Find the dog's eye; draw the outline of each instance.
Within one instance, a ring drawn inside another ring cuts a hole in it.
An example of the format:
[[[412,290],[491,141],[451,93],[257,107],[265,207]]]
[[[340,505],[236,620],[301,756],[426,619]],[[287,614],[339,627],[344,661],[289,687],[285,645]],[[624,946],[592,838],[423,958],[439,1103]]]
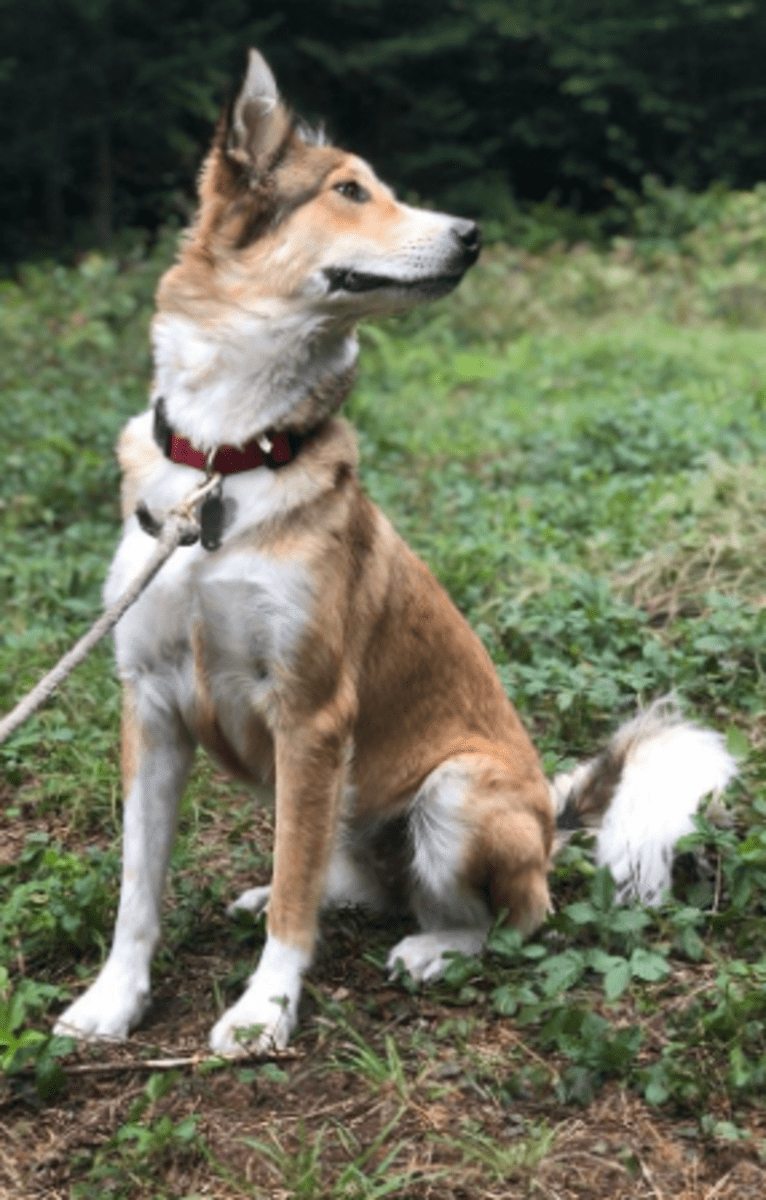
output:
[[[335,185],[334,189],[345,198],[355,203],[364,203],[370,199],[370,194],[366,189],[354,181],[345,181]]]

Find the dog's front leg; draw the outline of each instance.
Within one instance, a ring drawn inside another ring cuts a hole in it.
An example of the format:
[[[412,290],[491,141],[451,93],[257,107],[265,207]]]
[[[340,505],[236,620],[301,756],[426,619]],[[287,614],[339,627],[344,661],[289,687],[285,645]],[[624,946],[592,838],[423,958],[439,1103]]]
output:
[[[211,1032],[210,1047],[219,1054],[237,1054],[246,1043],[261,1049],[284,1048],[297,1022],[297,1011],[303,974],[311,962],[316,941],[318,917],[329,862],[333,850],[346,772],[351,726],[347,705],[337,703],[323,709],[314,719],[300,726],[291,724],[278,730],[275,739],[276,765],[276,832],[273,876],[268,909],[267,938],[259,964],[240,1000],[224,1013]]]
[[[160,906],[168,862],[175,832],[178,802],[191,762],[194,747],[176,714],[149,702],[142,702],[127,686],[123,719],[123,777],[124,791],[123,854],[121,892],[112,948],[95,982],[58,1018],[55,1033],[87,1038],[124,1038],[141,1019],[150,1003],[150,965],[160,934]]]

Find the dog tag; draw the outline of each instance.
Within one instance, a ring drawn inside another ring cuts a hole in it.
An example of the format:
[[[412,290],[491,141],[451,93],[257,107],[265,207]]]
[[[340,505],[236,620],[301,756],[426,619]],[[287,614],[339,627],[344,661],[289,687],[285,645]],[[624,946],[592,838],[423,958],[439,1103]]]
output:
[[[224,504],[220,488],[204,499],[200,512],[201,543],[205,549],[211,551],[216,549],[220,546],[224,520]]]

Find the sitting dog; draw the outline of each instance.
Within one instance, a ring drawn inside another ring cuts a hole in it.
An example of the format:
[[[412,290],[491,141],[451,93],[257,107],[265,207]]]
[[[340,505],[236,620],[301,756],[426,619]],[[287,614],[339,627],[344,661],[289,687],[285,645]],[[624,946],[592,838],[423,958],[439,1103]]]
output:
[[[60,1017],[56,1031],[86,1037],[125,1037],[150,1004],[150,963],[159,939],[161,900],[181,792],[198,742],[237,777],[274,788],[276,832],[272,885],[246,892],[239,906],[267,913],[267,938],[258,966],[241,998],[215,1024],[209,1041],[214,1052],[236,1055],[243,1039],[260,1048],[284,1047],[296,1023],[302,977],[312,960],[322,905],[409,906],[421,930],[392,948],[389,963],[424,981],[439,976],[451,951],[478,953],[497,915],[528,935],[551,908],[547,881],[558,808],[561,825],[604,823],[598,854],[615,869],[621,888],[654,899],[666,884],[671,846],[706,792],[723,787],[735,769],[717,734],[685,724],[665,705],[625,725],[600,757],[552,786],[484,648],[433,576],[366,496],[357,481],[355,435],[335,414],[350,392],[357,355],[356,323],[447,294],[478,258],[481,236],[474,222],[403,205],[360,158],[332,146],[288,112],[265,60],[253,50],[242,90],[218,129],[200,174],[198,213],[159,289],[152,333],[155,368],[150,409],[129,422],[119,441],[124,531],[104,592],[113,603],[152,553],[157,522],[209,473],[221,473],[222,486],[201,505],[202,541],[179,548],[116,627],[116,657],[123,685],[124,851],[119,909],[111,952],[93,985]]]

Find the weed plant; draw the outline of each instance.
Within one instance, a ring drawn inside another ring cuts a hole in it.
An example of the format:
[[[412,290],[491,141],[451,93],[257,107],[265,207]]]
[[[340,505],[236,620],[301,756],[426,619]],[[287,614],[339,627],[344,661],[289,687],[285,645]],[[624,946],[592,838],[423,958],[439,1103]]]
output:
[[[484,1181],[529,1179],[553,1153],[558,1104],[595,1103],[609,1081],[691,1124],[700,1143],[757,1139],[766,1071],[763,942],[766,872],[766,545],[766,391],[766,191],[710,194],[690,212],[660,188],[629,240],[535,253],[496,244],[448,303],[363,332],[362,369],[348,412],[359,431],[362,479],[478,630],[553,772],[594,751],[620,719],[672,688],[691,715],[726,730],[743,766],[724,813],[704,815],[682,849],[674,896],[655,910],[615,907],[612,880],[574,843],[553,872],[557,912],[529,943],[498,926],[483,961],[456,958],[429,1000],[397,982],[390,1003],[439,1011],[432,1025],[373,1023],[379,1003],[349,971],[349,986],[318,982],[302,1036],[320,1038],[315,1080],[349,1079],[382,1115],[366,1138],[321,1114],[310,1138],[294,1124],[240,1137],[230,1160],[211,1149],[177,1079],[149,1085],[130,1103],[90,1160],[76,1159],[72,1195],[140,1195],[157,1170],[209,1172],[225,1195],[370,1196],[424,1194],[446,1162],[469,1196]],[[117,475],[111,447],[124,420],[145,403],[150,365],[147,337],[153,287],[171,249],[114,260],[91,255],[72,268],[35,266],[0,288],[0,368],[6,453],[0,478],[0,712],[8,709],[98,613],[106,566],[118,536]],[[30,1066],[45,1097],[62,1085],[68,1041],[48,1037],[48,1013],[97,968],[113,920],[119,857],[119,697],[108,646],[93,654],[42,712],[0,749],[0,1058],[10,1095],[23,1095]],[[209,1010],[248,973],[258,932],[219,922],[236,878],[268,873],[267,847],[250,848],[251,825],[269,831],[261,810],[201,762],[188,790],[172,872],[166,940],[157,975],[173,977],[224,940],[230,971],[206,982]],[[466,1094],[500,1114],[531,1103],[535,1114],[513,1146],[460,1112],[451,1073],[457,1061]],[[452,1115],[422,1162],[416,1152],[416,1115],[428,1111],[436,1131],[444,1108]],[[290,1073],[243,1073],[237,1086],[265,1090],[275,1105]],[[516,1039],[501,1062],[479,1050],[487,1028]],[[370,955],[380,964],[392,933],[366,927]],[[241,1154],[260,1160],[263,1192],[251,1188]]]

